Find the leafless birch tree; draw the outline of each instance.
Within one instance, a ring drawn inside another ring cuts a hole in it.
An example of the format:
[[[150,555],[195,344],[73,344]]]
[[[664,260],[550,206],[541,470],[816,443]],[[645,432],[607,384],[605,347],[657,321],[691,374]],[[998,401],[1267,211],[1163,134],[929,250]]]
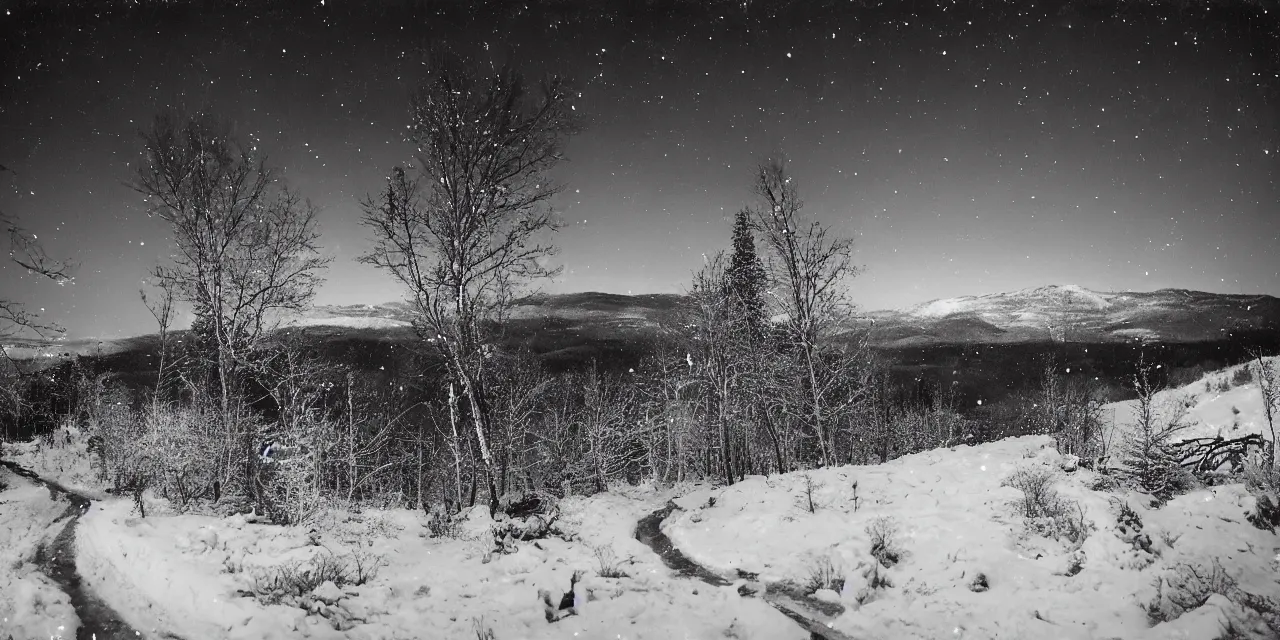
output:
[[[510,302],[518,285],[554,273],[546,262],[553,250],[543,237],[558,227],[549,202],[560,189],[547,174],[561,159],[564,138],[576,130],[570,89],[562,79],[550,78],[536,93],[515,70],[482,71],[449,58],[435,60],[423,88],[411,99],[411,141],[416,145],[419,180],[410,179],[402,168],[395,169],[382,195],[365,201],[363,222],[373,233],[374,247],[360,260],[388,271],[407,288],[415,307],[418,332],[432,343],[448,363],[450,376],[461,388],[485,470],[491,506],[498,504],[497,469],[491,448],[493,399],[486,387],[486,366],[493,343],[485,333]]]
[[[192,307],[213,338],[215,367],[223,423],[233,447],[231,410],[240,373],[250,365],[261,336],[273,328],[279,313],[297,311],[309,304],[328,260],[318,255],[317,209],[284,186],[252,146],[247,148],[233,138],[226,124],[204,114],[188,118],[173,110],[159,113],[150,129],[142,133],[143,152],[132,187],[143,196],[149,213],[169,225],[176,250],[170,265],[156,267],[153,274]],[[243,444],[254,447],[251,435]]]
[[[819,341],[847,315],[848,306],[843,286],[859,272],[852,260],[853,244],[851,239],[832,236],[822,223],[804,216],[797,186],[781,160],[774,159],[761,164],[756,175],[755,190],[763,205],[753,212],[756,227],[770,251],[767,263],[776,309],[786,315],[786,334],[797,354],[803,370],[803,385],[808,397],[808,419],[817,441],[822,465],[830,465],[836,461],[833,427],[823,416],[831,400],[825,393],[831,386],[825,376]]]

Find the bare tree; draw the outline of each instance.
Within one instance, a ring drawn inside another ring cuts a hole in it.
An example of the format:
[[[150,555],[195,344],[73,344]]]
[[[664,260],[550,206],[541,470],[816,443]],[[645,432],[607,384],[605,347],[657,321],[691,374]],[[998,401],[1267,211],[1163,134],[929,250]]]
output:
[[[534,96],[522,76],[510,69],[483,73],[452,58],[435,59],[425,85],[412,99],[411,141],[417,145],[420,181],[409,179],[402,168],[394,171],[382,196],[365,200],[363,222],[374,233],[374,248],[360,260],[388,271],[408,289],[414,303],[418,332],[438,349],[466,401],[486,473],[491,506],[497,504],[497,472],[490,444],[493,399],[486,388],[486,363],[493,346],[486,333],[492,322],[501,318],[520,284],[555,273],[546,263],[553,250],[540,237],[558,228],[549,201],[559,190],[547,173],[561,160],[563,140],[577,129],[569,87],[562,79],[550,78]]]
[[[801,362],[809,406],[808,417],[818,443],[822,464],[829,465],[835,462],[834,437],[831,424],[824,419],[824,408],[832,401],[824,394],[831,386],[826,380],[819,342],[846,317],[849,307],[842,286],[859,272],[852,262],[852,239],[833,237],[822,223],[804,217],[797,187],[781,160],[774,159],[761,164],[756,174],[755,189],[764,207],[753,211],[755,225],[770,250],[769,268],[773,292],[779,310],[787,316],[786,333]]]
[[[159,298],[154,301],[149,300],[145,290],[139,290],[141,300],[156,321],[158,326],[159,349],[156,388],[153,397],[153,403],[158,403],[163,395],[165,386],[167,357],[169,350],[169,331],[172,326],[176,293],[175,288],[176,283],[172,280],[160,280],[157,284],[160,294]]]
[[[642,449],[636,445],[636,432],[629,420],[633,397],[630,390],[620,385],[618,380],[601,374],[593,367],[582,379],[582,404],[578,419],[578,432],[584,469],[582,480],[589,480],[597,492],[606,491],[609,482],[617,478],[631,466],[638,463]]]
[[[1264,453],[1264,464],[1273,470],[1277,469],[1280,462],[1277,458],[1277,437],[1275,423],[1280,411],[1280,371],[1277,366],[1276,360],[1265,360],[1260,351],[1255,350],[1251,354],[1253,360],[1254,378],[1258,381],[1264,412],[1264,416],[1271,435],[1270,447]]]
[[[9,244],[8,251],[9,259],[16,265],[32,274],[61,284],[71,282],[76,265],[72,262],[50,258],[36,236],[25,229],[16,217],[0,211],[0,224]],[[42,335],[64,332],[59,326],[41,320],[20,302],[0,296],[0,338],[11,337],[27,329]],[[0,173],[12,171],[0,164]]]
[[[61,284],[71,282],[76,265],[68,261],[54,259],[47,255],[37,237],[25,229],[16,217],[0,211],[0,226],[8,242],[8,258],[17,266],[36,276]],[[29,331],[41,336],[63,333],[63,329],[55,323],[42,320],[23,303],[0,294],[0,339],[13,337]],[[0,411],[9,416],[5,423],[12,424],[20,420],[28,405],[21,389],[23,378],[16,364],[10,357],[8,350],[0,346]],[[13,171],[0,164],[0,173]]]
[[[142,132],[143,154],[132,187],[144,196],[149,212],[170,226],[176,251],[171,265],[156,267],[153,274],[182,300],[193,305],[198,325],[211,334],[223,422],[231,438],[233,396],[242,372],[250,366],[261,336],[273,328],[281,313],[300,310],[310,303],[328,260],[318,255],[317,209],[284,186],[252,146],[248,148],[234,140],[225,124],[203,113],[189,118],[175,111],[165,111],[157,116],[150,130]],[[254,446],[251,433],[246,445]]]

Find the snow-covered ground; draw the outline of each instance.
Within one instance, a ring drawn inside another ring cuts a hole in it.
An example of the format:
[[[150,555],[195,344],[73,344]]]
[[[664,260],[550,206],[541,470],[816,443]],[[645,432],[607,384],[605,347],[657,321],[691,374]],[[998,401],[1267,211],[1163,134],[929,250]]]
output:
[[[702,488],[676,500],[684,509],[667,520],[663,530],[686,555],[703,565],[730,575],[740,571],[759,573],[762,580],[805,582],[818,564],[828,559],[845,583],[840,593],[826,594],[847,608],[834,627],[856,638],[1217,638],[1223,615],[1264,638],[1267,629],[1229,601],[1216,597],[1199,610],[1150,629],[1143,605],[1156,597],[1153,581],[1181,562],[1206,567],[1215,559],[1248,592],[1280,599],[1280,536],[1251,527],[1243,515],[1253,508],[1253,499],[1240,484],[1195,491],[1154,510],[1141,495],[1090,490],[1096,474],[1073,466],[1053,449],[1049,437],[1033,436],[921,453],[876,466],[834,468],[770,478],[755,477],[726,488]],[[1093,529],[1080,546],[1028,533],[1013,503],[1024,495],[1018,489],[1000,486],[1002,480],[1021,467],[1052,470],[1060,496],[1077,502]],[[879,517],[896,524],[901,560],[890,569],[877,568],[867,528]],[[1149,551],[1134,543],[1134,531],[1120,528],[1117,500],[1125,500],[1143,522],[1141,533],[1150,537]],[[867,580],[877,574],[892,585],[871,589]],[[806,486],[813,480],[815,512],[809,512]],[[986,577],[987,591],[970,589],[979,573]]]
[[[8,489],[0,492],[0,638],[23,639],[73,637],[79,623],[68,598],[51,579],[37,571],[35,554],[41,542],[56,535],[65,521],[59,518],[67,507],[67,502],[53,500],[48,490],[0,466],[0,483],[7,485]]]
[[[834,628],[857,638],[1216,638],[1228,620],[1247,637],[1270,637],[1260,617],[1237,602],[1243,593],[1280,600],[1280,537],[1245,522],[1256,502],[1239,483],[1193,491],[1157,509],[1142,495],[1104,487],[1098,476],[1056,453],[1049,437],[1033,436],[921,453],[880,465],[836,468],[749,479],[729,487],[619,487],[601,495],[562,500],[561,526],[568,536],[518,544],[514,554],[493,554],[486,508],[475,508],[458,538],[431,537],[423,513],[400,510],[339,511],[312,530],[255,523],[243,517],[171,513],[157,500],[140,519],[127,501],[104,495],[78,435],[67,444],[6,445],[5,457],[97,499],[77,525],[77,565],[86,583],[133,627],[156,638],[171,632],[183,638],[477,638],[477,629],[491,629],[494,638],[803,638],[809,635],[758,598],[739,595],[738,571],[758,573],[760,581],[804,583],[816,567],[829,562],[844,586],[816,594],[846,607]],[[7,474],[10,489],[0,494],[0,638],[70,637],[77,623],[64,596],[30,562],[39,541],[58,531],[54,521],[66,506],[23,478]],[[1024,493],[1001,483],[1018,468],[1051,471],[1058,494],[1077,505],[1090,533],[1078,543],[1045,537],[1029,529],[1013,504]],[[1229,369],[1184,388],[1196,435],[1259,433],[1263,423],[1256,383],[1220,391],[1215,376],[1233,376]],[[323,558],[377,564],[376,576],[361,585],[325,585],[315,592],[270,605],[249,595],[258,579],[281,567],[303,566]],[[1157,599],[1156,580],[1175,576],[1180,566],[1207,567],[1216,562],[1239,584],[1234,600],[1219,596],[1152,628],[1144,606]],[[719,588],[675,575],[634,536],[637,521],[674,499],[679,506],[662,528],[685,555],[734,581]],[[548,623],[537,592],[545,588],[558,599],[579,569],[586,575],[575,590],[579,614]],[[901,557],[887,570],[873,556],[869,528],[878,523],[897,529],[889,538]],[[597,553],[614,557],[626,577],[602,577]],[[1141,520],[1140,530],[1121,513],[1121,503]],[[1122,420],[1125,404],[1108,407]]]
[[[475,638],[477,623],[492,629],[496,638],[803,638],[794,625],[760,601],[742,599],[736,592],[673,577],[654,554],[631,537],[637,519],[664,503],[665,494],[644,491],[568,499],[561,504],[573,543],[555,538],[521,544],[515,554],[488,554],[490,546],[479,540],[430,538],[422,514],[400,510],[344,514],[321,533],[246,522],[243,516],[224,518],[190,515],[135,518],[126,502],[107,502],[82,518],[78,543],[81,572],[103,598],[137,628],[168,630],[186,638]],[[254,575],[272,566],[330,554],[343,558],[360,557],[381,563],[376,577],[367,584],[337,590],[319,614],[296,606],[266,605],[236,592],[251,589]],[[547,623],[537,593],[541,587],[561,596],[576,569],[586,572],[578,590],[583,603],[578,615]],[[620,560],[628,578],[600,578],[594,549],[606,547]],[[476,515],[483,526],[484,507]]]
[[[493,554],[487,509],[478,507],[461,538],[432,538],[423,513],[403,510],[336,512],[317,531],[255,523],[242,516],[178,515],[152,500],[147,519],[137,517],[130,502],[105,495],[88,463],[77,433],[68,446],[61,431],[54,446],[32,443],[6,446],[6,458],[97,498],[76,528],[77,568],[88,586],[134,628],[158,638],[169,632],[184,638],[476,638],[478,626],[492,630],[495,638],[806,638],[797,626],[760,600],[744,598],[730,587],[717,588],[672,574],[651,551],[633,537],[637,521],[675,496],[672,489],[622,487],[593,497],[573,497],[561,502],[560,522],[570,542],[556,537],[518,545],[516,553]],[[267,575],[274,566],[303,565],[323,557],[377,564],[376,576],[365,584],[336,589],[321,607],[313,596],[271,605],[249,596],[257,577]],[[0,626],[17,638],[51,637],[45,630],[64,626],[63,637],[71,637],[78,623],[55,586],[27,565],[18,576],[0,572],[1,592],[19,594],[3,611],[24,626]],[[6,512],[2,532],[20,525],[21,531],[0,540],[6,570],[18,553],[32,554],[36,541],[57,531],[47,526],[67,505],[50,501],[47,492],[18,477],[3,497]],[[585,573],[576,591],[581,604],[577,614],[548,624],[537,590],[550,590],[558,601],[577,569]],[[614,558],[627,577],[601,578],[597,551]],[[7,517],[10,502],[21,507],[14,518]]]

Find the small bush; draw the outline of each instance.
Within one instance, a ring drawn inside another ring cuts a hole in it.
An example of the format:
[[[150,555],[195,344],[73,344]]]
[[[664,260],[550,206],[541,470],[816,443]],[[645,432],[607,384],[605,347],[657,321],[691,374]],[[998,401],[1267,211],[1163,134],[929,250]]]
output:
[[[1084,569],[1084,557],[1081,553],[1077,552],[1072,554],[1069,558],[1068,566],[1065,572],[1066,576],[1071,577],[1079,574]]]
[[[1083,544],[1093,526],[1085,518],[1084,509],[1078,502],[1062,498],[1053,487],[1054,475],[1050,470],[1036,467],[1025,467],[1016,470],[1001,485],[1019,489],[1024,494],[1016,503],[1019,512],[1026,520],[1027,528],[1038,535],[1057,540],[1065,540],[1076,545]]]
[[[629,576],[620,567],[621,564],[612,548],[606,545],[601,545],[593,547],[593,552],[598,564],[598,576],[606,578],[624,578]]]
[[[1140,517],[1125,500],[1113,497],[1110,501],[1117,509],[1117,522],[1122,533],[1135,532],[1139,532],[1143,529],[1143,524]]]
[[[1092,479],[1089,487],[1092,491],[1103,492],[1116,491],[1119,487],[1119,482],[1112,476],[1100,473]]]
[[[459,537],[461,529],[457,520],[449,515],[442,509],[434,509],[428,514],[427,524],[427,528],[432,537],[437,538],[449,538],[451,539]]]
[[[871,540],[871,554],[882,565],[887,568],[892,567],[901,560],[901,552],[897,542],[898,527],[897,523],[892,517],[877,517],[865,529]]]
[[[1162,503],[1174,495],[1194,486],[1194,478],[1178,462],[1173,446],[1174,439],[1185,426],[1183,419],[1189,399],[1184,396],[1172,401],[1156,401],[1162,388],[1150,379],[1152,369],[1143,362],[1134,378],[1133,387],[1137,395],[1134,418],[1129,441],[1124,448],[1123,462],[1125,469],[1123,475],[1132,487],[1154,496]]]
[[[1240,366],[1233,374],[1230,382],[1232,387],[1239,387],[1253,382],[1254,377],[1252,367],[1248,366]]]
[[[360,586],[374,579],[383,561],[381,557],[357,552],[347,556],[338,556],[329,551],[318,555],[307,561],[291,561],[252,572],[251,591],[258,600],[266,604],[281,604],[288,600],[301,598],[327,581],[332,581],[338,588],[347,585]]]
[[[803,488],[802,505],[809,513],[816,513],[817,503],[815,500],[814,494],[824,486],[821,482],[817,481],[809,474],[802,475],[804,482]]]
[[[1280,493],[1280,466],[1270,468],[1264,465],[1249,460],[1244,467],[1244,478],[1247,489],[1254,494],[1267,492]]]
[[[1012,487],[1022,491],[1023,496],[1017,503],[1022,516],[1026,518],[1039,518],[1052,515],[1058,508],[1058,496],[1053,487],[1054,476],[1052,472],[1046,469],[1031,467],[1024,467],[1018,469],[1000,484],[1003,486]]]
[[[805,594],[812,594],[821,589],[828,589],[839,592],[843,589],[845,581],[844,575],[838,569],[829,556],[820,556],[810,568],[808,578],[804,584]]]
[[[974,579],[970,582],[969,589],[974,592],[981,593],[989,590],[989,583],[987,578],[984,573],[980,572],[975,575]]]
[[[496,636],[495,632],[485,619],[481,617],[472,619],[473,627],[477,640],[496,640]]]
[[[1269,630],[1276,634],[1274,637],[1280,637],[1280,599],[1258,594],[1249,593],[1241,590],[1236,590],[1236,597],[1233,601],[1246,609],[1258,614],[1264,622]]]
[[[1216,593],[1234,601],[1240,598],[1236,580],[1214,559],[1209,567],[1196,566],[1186,563],[1180,563],[1155,580],[1156,594],[1144,607],[1151,625],[1172,620],[1205,604],[1210,596]]]

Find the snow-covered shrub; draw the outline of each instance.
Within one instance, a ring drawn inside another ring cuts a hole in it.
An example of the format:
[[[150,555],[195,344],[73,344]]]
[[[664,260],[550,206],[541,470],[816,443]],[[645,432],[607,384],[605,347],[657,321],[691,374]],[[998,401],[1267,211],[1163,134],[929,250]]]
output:
[[[1280,598],[1237,590],[1236,597],[1233,601],[1247,610],[1257,614],[1274,637],[1280,637]]]
[[[101,389],[94,397],[85,400],[88,407],[85,411],[93,414],[91,429],[100,440],[99,453],[102,460],[103,480],[109,481],[116,491],[135,485],[144,477],[147,466],[144,456],[147,452],[139,445],[145,434],[145,426],[130,406],[131,400],[124,389],[115,387]]]
[[[1125,500],[1115,497],[1111,497],[1110,503],[1117,508],[1117,522],[1119,530],[1123,533],[1130,531],[1141,531],[1144,526],[1140,517]]]
[[[897,538],[898,532],[898,525],[895,519],[889,516],[876,517],[865,529],[870,538],[871,544],[870,554],[882,565],[887,568],[894,566],[901,558],[902,552]]]
[[[193,500],[211,496],[213,484],[217,479],[216,457],[217,445],[216,434],[217,416],[198,405],[190,404],[180,406],[156,403],[145,409],[140,416],[143,423],[144,435],[138,443],[149,467],[154,487],[180,511],[187,509]]]
[[[1143,606],[1152,625],[1174,619],[1205,604],[1211,595],[1218,594],[1234,601],[1239,598],[1239,590],[1236,581],[1214,558],[1209,566],[1199,566],[1187,563],[1179,563],[1154,580],[1156,593],[1152,600]]]
[[[251,591],[258,600],[266,604],[297,603],[299,599],[329,581],[339,588],[347,585],[360,586],[375,578],[384,561],[382,557],[358,551],[342,557],[328,551],[317,554],[307,561],[295,560],[252,571]]]
[[[1060,498],[1055,513],[1045,518],[1030,521],[1029,524],[1038,535],[1057,540],[1065,540],[1075,546],[1082,545],[1094,527],[1085,517],[1083,506],[1079,502]]]
[[[427,529],[433,538],[455,538],[459,537],[458,522],[446,512],[443,507],[436,505],[429,512],[427,518]]]
[[[1254,497],[1256,501],[1256,507],[1253,513],[1248,514],[1248,520],[1258,528],[1272,530],[1276,527],[1280,527],[1280,469],[1249,461],[1244,466],[1244,477],[1246,488]]]
[[[828,589],[839,593],[844,588],[845,578],[843,572],[838,568],[829,555],[823,555],[815,558],[814,563],[810,566],[806,580],[803,586],[806,594],[812,594],[822,589]]]
[[[812,475],[807,473],[802,475],[803,481],[801,502],[801,506],[809,513],[816,513],[818,504],[815,500],[815,493],[823,488],[824,484],[819,481],[814,479]]]
[[[1107,454],[1107,442],[1103,435],[1103,404],[1105,391],[1101,383],[1088,377],[1072,376],[1060,372],[1056,360],[1051,357],[1045,364],[1042,382],[1029,417],[1038,432],[1053,435],[1058,451],[1064,454],[1073,455],[1090,463]]]
[[[1058,510],[1059,497],[1053,487],[1054,475],[1049,469],[1038,467],[1020,467],[1001,483],[1001,486],[1012,487],[1022,491],[1023,496],[1018,502],[1019,511],[1024,518],[1038,518],[1051,515]]]
[[[1263,464],[1275,471],[1280,464],[1280,460],[1277,460],[1277,436],[1276,423],[1280,418],[1280,359],[1265,359],[1255,352],[1255,362],[1250,365],[1258,384],[1263,407],[1263,414],[1270,437],[1269,444],[1262,453]]]
[[[496,633],[487,621],[482,617],[477,617],[472,620],[474,630],[477,640],[496,640]]]
[[[1105,492],[1114,491],[1119,488],[1119,483],[1114,476],[1099,473],[1091,479],[1089,486],[1090,490],[1098,492]]]
[[[1053,486],[1054,475],[1051,470],[1040,467],[1020,467],[1003,481],[1001,485],[1019,489],[1024,494],[1016,503],[1019,512],[1025,519],[1027,529],[1038,535],[1057,540],[1065,540],[1075,545],[1083,544],[1093,526],[1086,520],[1083,508],[1078,502],[1061,497]]]
[[[612,548],[606,544],[592,547],[593,553],[597,561],[598,569],[598,576],[606,578],[623,578],[629,576],[621,568],[621,562]]]

